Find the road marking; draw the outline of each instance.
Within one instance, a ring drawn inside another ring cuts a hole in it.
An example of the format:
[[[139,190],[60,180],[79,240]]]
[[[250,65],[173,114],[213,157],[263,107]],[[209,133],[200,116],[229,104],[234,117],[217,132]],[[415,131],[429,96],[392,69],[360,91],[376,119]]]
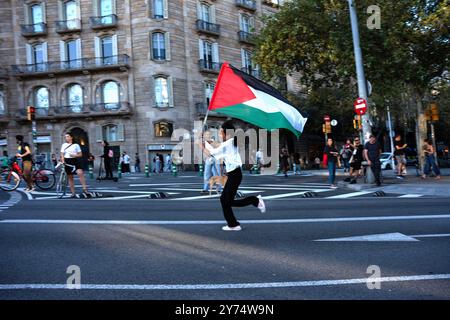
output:
[[[314,190],[305,191],[299,192],[287,193],[275,195],[270,196],[266,196],[265,195],[264,200],[267,200],[276,199],[289,197],[302,195],[308,192],[314,192],[318,193],[323,192],[327,192],[330,190],[316,189]]]
[[[100,200],[104,201],[109,200],[118,200],[129,199],[144,198],[148,198],[151,194],[155,194],[158,192],[149,192],[149,193],[141,195],[127,196],[118,197],[100,198],[92,198],[92,200]],[[176,193],[170,192],[167,194],[172,195],[178,194],[180,193]]]
[[[137,187],[154,186],[171,186],[182,185],[186,185],[199,184],[198,182],[192,183],[181,183],[175,182],[177,183],[172,183],[154,184],[131,184],[128,186],[133,187]]]
[[[361,236],[349,237],[335,238],[327,239],[313,240],[319,242],[353,242],[378,242],[399,241],[410,241],[415,242],[420,241],[409,236],[407,236],[401,233],[387,233],[385,234],[378,234]]]
[[[215,198],[220,197],[220,194],[215,193],[215,191],[213,191],[211,197],[208,193],[208,195],[200,196],[187,197],[172,199],[173,200],[195,200],[202,199]],[[238,190],[244,194],[258,193],[262,193],[265,191],[244,191]],[[266,199],[265,197],[264,199]]]
[[[406,194],[398,197],[399,198],[418,198],[424,196],[420,194]]]
[[[314,186],[317,186],[321,188],[326,188],[330,189],[330,185],[329,184],[315,183],[304,183],[300,184],[281,184],[283,185],[275,184],[263,184],[260,186],[277,187],[294,187],[292,188],[299,187],[308,187],[310,188]]]
[[[0,290],[91,290],[210,290],[233,289],[248,289],[271,288],[306,287],[329,286],[335,286],[361,284],[377,282],[404,282],[434,280],[450,280],[450,274],[438,274],[434,275],[425,275],[399,276],[372,278],[341,279],[337,280],[321,280],[303,281],[281,282],[253,283],[194,284],[148,284],[144,285],[130,284],[81,284],[79,289],[72,289],[66,284],[0,284]]]
[[[358,196],[363,195],[370,194],[368,193],[372,193],[375,191],[360,191],[358,192],[357,192],[345,194],[334,196],[327,197],[327,199],[344,199]]]
[[[223,220],[160,220],[162,221],[154,220],[56,220],[34,219],[6,219],[4,220],[0,220],[0,224],[69,224],[116,225],[211,225],[224,224]],[[368,217],[329,218],[296,219],[285,219],[263,220],[241,220],[239,221],[245,224],[281,224],[304,223],[342,222],[382,221],[399,220],[413,220],[436,219],[450,219],[450,215],[415,215],[410,216],[390,216]]]
[[[418,238],[423,238],[440,237],[450,237],[450,234],[430,234],[426,235],[412,235],[409,237]]]

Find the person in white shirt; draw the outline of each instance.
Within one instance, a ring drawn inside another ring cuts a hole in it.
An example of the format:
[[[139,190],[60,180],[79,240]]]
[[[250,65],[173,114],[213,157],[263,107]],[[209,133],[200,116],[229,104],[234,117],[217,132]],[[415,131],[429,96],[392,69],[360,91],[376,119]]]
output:
[[[251,205],[255,206],[263,213],[266,211],[265,204],[260,194],[258,197],[252,196],[237,200],[235,200],[235,197],[242,179],[242,169],[241,171],[242,162],[237,145],[237,139],[234,135],[234,126],[231,121],[227,121],[222,124],[221,129],[219,134],[223,142],[216,148],[212,147],[208,142],[198,142],[206,156],[212,156],[217,160],[223,159],[225,164],[225,168],[228,178],[220,198],[224,216],[227,222],[226,226],[222,227],[222,230],[227,231],[240,231],[241,229],[240,223],[237,221],[232,210],[232,207],[243,207]]]
[[[124,168],[123,172],[126,173],[130,173],[130,165],[131,159],[129,155],[125,152],[123,152],[123,158]]]
[[[83,171],[82,167],[79,160],[82,156],[81,147],[76,143],[74,143],[74,139],[71,133],[69,131],[65,136],[66,143],[63,144],[61,148],[61,162],[66,163],[65,170],[68,176],[68,180],[72,195],[72,197],[76,197],[75,190],[73,174],[76,172],[79,178],[83,188],[83,193],[88,193],[86,182]]]

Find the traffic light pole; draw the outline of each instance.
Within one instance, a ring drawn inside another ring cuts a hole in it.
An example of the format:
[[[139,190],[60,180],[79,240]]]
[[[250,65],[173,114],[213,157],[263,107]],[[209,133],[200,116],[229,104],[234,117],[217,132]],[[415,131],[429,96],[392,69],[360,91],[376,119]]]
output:
[[[349,6],[354,48],[358,86],[359,98],[363,98],[367,101],[368,100],[367,89],[367,82],[365,76],[363,64],[362,53],[360,45],[360,40],[356,8],[353,0],[348,0]],[[362,129],[363,133],[364,141],[368,140],[371,133],[371,129],[369,111],[368,109],[367,111],[362,117]]]
[[[32,137],[34,149],[34,154],[37,155],[38,153],[37,135],[37,127],[36,120],[33,119],[32,122]]]

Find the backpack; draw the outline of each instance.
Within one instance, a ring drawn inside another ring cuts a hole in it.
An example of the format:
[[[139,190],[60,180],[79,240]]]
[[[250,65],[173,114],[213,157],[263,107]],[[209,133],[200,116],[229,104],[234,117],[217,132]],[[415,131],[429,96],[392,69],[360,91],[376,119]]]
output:
[[[108,157],[111,158],[113,158],[114,154],[113,150],[111,148],[108,153]]]

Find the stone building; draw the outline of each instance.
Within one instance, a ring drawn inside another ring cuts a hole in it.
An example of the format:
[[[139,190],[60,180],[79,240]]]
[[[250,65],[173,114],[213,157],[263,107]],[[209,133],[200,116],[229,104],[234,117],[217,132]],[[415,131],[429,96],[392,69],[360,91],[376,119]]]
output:
[[[252,60],[253,43],[251,35],[261,27],[261,16],[278,10],[278,0],[54,0],[0,0],[0,151],[15,152],[15,134],[23,134],[29,142],[35,141],[39,153],[49,158],[52,153],[58,155],[65,131],[73,131],[85,154],[92,153],[95,157],[101,154],[100,141],[106,139],[114,148],[116,157],[125,150],[134,161],[134,153],[139,153],[142,162],[149,163],[156,153],[169,153],[176,143],[170,140],[172,131],[177,128],[192,130],[194,121],[203,118],[222,62],[227,61],[256,76],[260,71]],[[36,107],[37,135],[33,141],[31,122],[27,121],[26,108],[29,104]],[[220,118],[211,114],[211,124]]]

